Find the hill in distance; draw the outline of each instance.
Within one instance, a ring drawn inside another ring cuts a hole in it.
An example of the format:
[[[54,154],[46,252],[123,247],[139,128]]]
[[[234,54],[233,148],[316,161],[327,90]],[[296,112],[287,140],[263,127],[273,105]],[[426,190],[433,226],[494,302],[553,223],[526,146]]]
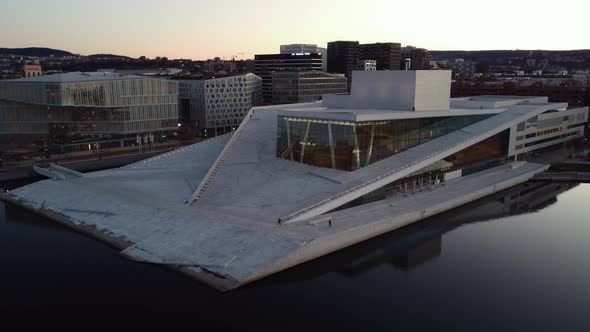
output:
[[[463,58],[477,60],[477,59],[496,58],[504,58],[524,56],[529,56],[534,57],[541,54],[545,55],[550,54],[576,56],[590,56],[590,50],[586,49],[581,49],[579,50],[478,50],[474,51],[454,50],[449,51],[441,50],[431,50],[430,52],[435,59],[446,58]]]
[[[36,47],[30,47],[28,48],[0,48],[0,54],[5,55],[17,55],[21,56],[42,57],[47,57],[52,55],[55,56],[76,56],[73,53],[66,51],[48,48]]]
[[[131,59],[130,57],[121,55],[109,54],[91,54],[93,55],[88,55],[88,57],[93,58],[104,58],[119,59],[123,58],[124,59]]]
[[[10,55],[25,56],[38,57],[59,56],[57,57],[66,56],[74,56],[78,55],[67,51],[49,48],[35,47],[30,47],[28,48],[0,48],[0,55]],[[90,58],[115,59],[130,59],[130,57],[121,55],[109,54],[95,54],[87,56]]]

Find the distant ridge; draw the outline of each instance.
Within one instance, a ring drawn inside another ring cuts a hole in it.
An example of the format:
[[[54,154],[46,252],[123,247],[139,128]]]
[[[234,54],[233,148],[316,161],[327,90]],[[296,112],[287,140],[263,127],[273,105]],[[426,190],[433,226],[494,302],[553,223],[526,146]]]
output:
[[[131,59],[130,57],[126,56],[110,54],[91,54],[93,55],[88,55],[88,57],[95,58],[111,58],[116,59],[118,58]]]
[[[28,48],[0,48],[0,54],[5,55],[32,56],[30,57],[47,57],[52,55],[55,56],[77,56],[70,52],[66,51],[48,48],[36,47],[30,47]]]
[[[0,48],[0,55],[12,55],[25,56],[38,57],[59,56],[76,56],[78,55],[67,51],[49,48],[35,47],[30,47],[28,48]],[[93,58],[99,58],[122,59],[131,59],[130,57],[121,55],[109,54],[93,54],[86,57]]]
[[[448,57],[452,58],[459,57],[463,57],[472,59],[485,58],[501,57],[505,58],[515,56],[524,56],[543,53],[546,54],[573,55],[581,55],[590,56],[590,49],[566,50],[523,50],[519,49],[517,50],[477,50],[473,51],[459,50],[431,50],[430,52],[434,58],[439,58]]]

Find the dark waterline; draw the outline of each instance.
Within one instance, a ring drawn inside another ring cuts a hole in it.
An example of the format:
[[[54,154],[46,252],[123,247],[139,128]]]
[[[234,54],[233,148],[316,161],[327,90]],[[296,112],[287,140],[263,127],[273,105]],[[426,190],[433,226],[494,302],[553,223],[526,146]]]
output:
[[[220,330],[224,328],[305,331],[324,328],[330,330],[430,330],[494,331],[503,330],[590,331],[590,217],[590,185],[545,184],[527,183],[340,252],[308,263],[233,292],[221,293],[178,274],[155,266],[128,261],[118,255],[118,251],[22,209],[6,206],[5,215],[0,222],[0,315],[3,319],[68,320],[100,321],[126,319],[141,325],[151,320],[173,321],[190,320],[197,330]]]

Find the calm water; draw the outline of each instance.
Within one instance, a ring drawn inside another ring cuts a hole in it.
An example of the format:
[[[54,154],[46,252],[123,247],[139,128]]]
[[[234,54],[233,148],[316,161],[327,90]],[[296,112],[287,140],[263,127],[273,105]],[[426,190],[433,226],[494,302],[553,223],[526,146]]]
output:
[[[125,260],[114,249],[18,208],[7,206],[0,225],[0,316],[3,320],[24,318],[38,322],[54,319],[82,319],[88,322],[123,319],[133,320],[140,325],[152,319],[168,322],[191,321],[195,330],[219,330],[223,328],[309,331],[323,326],[332,330],[413,330],[494,331],[503,330],[590,331],[590,185],[533,184],[529,183],[351,248],[290,270],[240,290],[223,294],[168,270]]]

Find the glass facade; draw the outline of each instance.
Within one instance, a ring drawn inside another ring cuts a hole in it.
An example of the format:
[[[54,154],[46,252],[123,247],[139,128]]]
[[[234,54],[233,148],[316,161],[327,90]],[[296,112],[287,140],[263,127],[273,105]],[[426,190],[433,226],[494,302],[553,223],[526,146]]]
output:
[[[274,105],[310,102],[320,100],[324,94],[341,94],[347,92],[347,81],[346,77],[316,71],[298,72],[292,71],[277,71],[272,74],[272,101]]]
[[[341,210],[365,204],[401,194],[409,194],[420,190],[425,187],[438,184],[452,178],[469,175],[475,173],[504,164],[508,161],[508,148],[510,131],[506,130],[443,159],[408,176],[393,182],[385,186],[346,204],[335,210]]]
[[[126,144],[124,140],[135,138],[137,134],[153,133],[157,137],[163,137],[178,130],[178,83],[160,79],[128,76],[117,76],[93,73],[70,73],[55,76],[55,82],[47,82],[52,76],[36,79],[28,79],[0,82],[0,148],[30,148],[58,144],[63,146],[80,142],[96,143],[116,139],[122,147]],[[68,81],[77,79],[89,81]]]
[[[127,79],[119,78],[118,79],[83,82],[45,82],[10,81],[0,82],[0,99],[33,104],[39,104],[51,106],[76,106],[123,107],[143,105],[177,104],[178,94],[178,82],[159,79],[141,78],[131,78]]]
[[[321,53],[311,53],[307,54],[303,54],[275,54],[255,55],[254,74],[262,79],[262,96],[264,104],[270,104],[272,101],[272,90],[273,92],[272,76],[273,72],[280,71],[322,71],[323,62]]]
[[[368,165],[408,149],[485,119],[491,115],[480,115],[410,119],[364,122],[358,122],[327,120],[293,117],[278,115],[277,157],[320,167],[331,168],[348,171],[352,171]]]

